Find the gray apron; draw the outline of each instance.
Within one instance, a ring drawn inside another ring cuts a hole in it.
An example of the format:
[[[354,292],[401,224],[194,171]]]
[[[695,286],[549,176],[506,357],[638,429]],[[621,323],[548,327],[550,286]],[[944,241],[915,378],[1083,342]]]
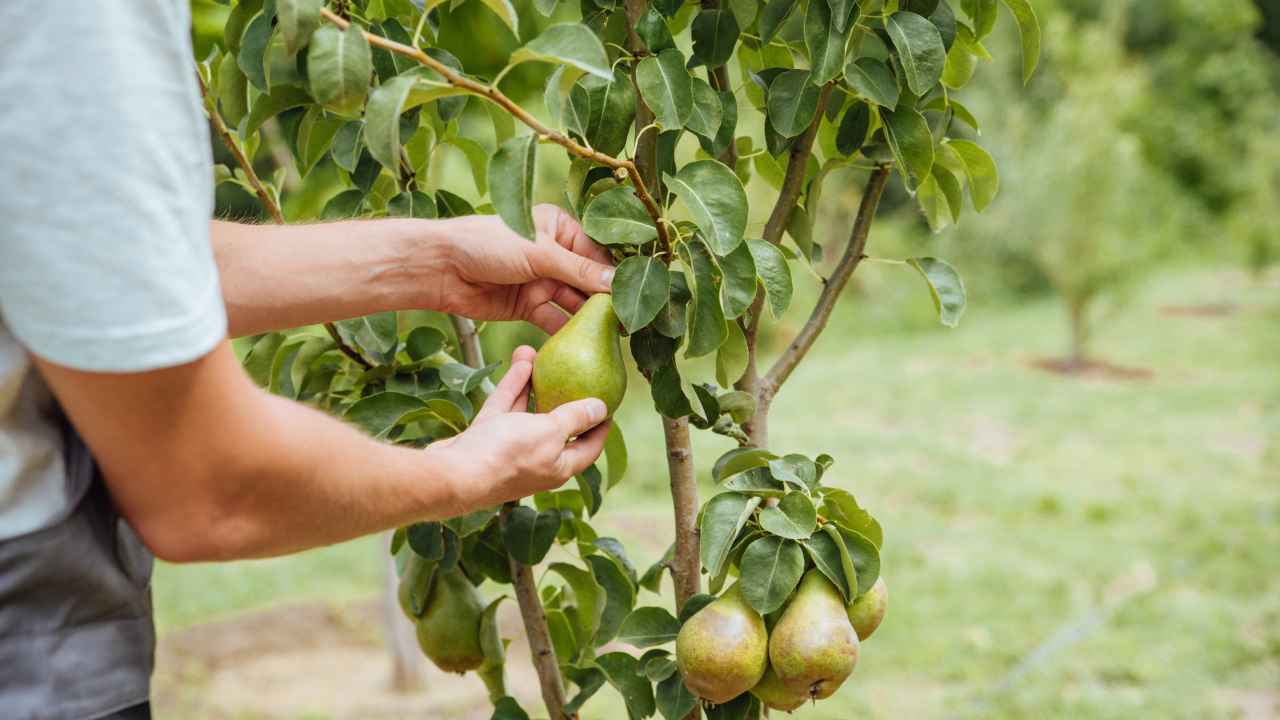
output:
[[[64,450],[71,507],[64,519],[38,531],[0,542],[0,720],[85,720],[101,717],[148,700],[155,642],[150,591],[152,557],[133,530],[117,512],[89,452],[74,430],[66,423]]]

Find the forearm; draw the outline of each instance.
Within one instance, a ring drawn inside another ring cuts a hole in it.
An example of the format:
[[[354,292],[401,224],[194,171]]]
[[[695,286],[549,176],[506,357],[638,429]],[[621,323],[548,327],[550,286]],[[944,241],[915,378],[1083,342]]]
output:
[[[413,308],[438,309],[440,279],[447,266],[448,221],[389,219],[286,226],[260,226],[218,221],[211,222],[210,233],[228,316],[229,335],[233,337],[348,318],[387,310]]]

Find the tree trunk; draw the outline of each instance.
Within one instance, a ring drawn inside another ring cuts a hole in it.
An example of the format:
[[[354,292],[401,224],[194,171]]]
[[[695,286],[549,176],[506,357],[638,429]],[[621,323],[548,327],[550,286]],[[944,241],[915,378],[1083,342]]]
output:
[[[1068,302],[1068,311],[1070,327],[1070,353],[1068,357],[1066,367],[1069,372],[1076,373],[1084,370],[1088,363],[1088,352],[1087,348],[1089,336],[1088,317],[1088,299],[1076,299]]]

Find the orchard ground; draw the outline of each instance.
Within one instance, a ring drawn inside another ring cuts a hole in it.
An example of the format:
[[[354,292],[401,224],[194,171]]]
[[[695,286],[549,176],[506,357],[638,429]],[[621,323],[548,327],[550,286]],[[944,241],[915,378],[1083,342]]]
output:
[[[797,711],[796,718],[1275,718],[1280,709],[1280,272],[1258,281],[1232,268],[1165,268],[1136,290],[1128,305],[1102,326],[1094,348],[1100,358],[1120,367],[1150,370],[1150,378],[1062,377],[1032,367],[1065,348],[1064,313],[1051,299],[1016,306],[974,299],[959,330],[936,329],[908,269],[867,263],[856,279],[871,291],[853,294],[775,405],[771,433],[780,448],[836,456],[833,483],[853,491],[886,527],[884,572],[892,596],[886,623],[865,646],[853,679],[832,699]],[[283,559],[188,567],[158,566],[154,587],[162,643],[155,692],[157,717],[212,718],[489,717],[480,680],[431,672],[426,693],[399,698],[389,693],[377,597],[385,562],[376,537]],[[623,539],[641,570],[663,553],[671,522],[660,436],[644,383],[636,381],[620,415],[631,453],[629,477],[607,496],[597,527]],[[540,706],[518,624],[507,621],[514,691],[535,717]],[[713,491],[705,470],[730,441],[701,432],[696,439],[705,496]],[[583,711],[584,720],[625,718],[616,695],[602,692]],[[640,603],[670,605],[644,592]]]

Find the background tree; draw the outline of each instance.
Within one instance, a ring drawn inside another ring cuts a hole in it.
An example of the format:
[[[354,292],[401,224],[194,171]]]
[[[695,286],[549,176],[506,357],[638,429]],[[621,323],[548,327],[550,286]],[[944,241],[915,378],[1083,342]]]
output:
[[[323,219],[363,216],[437,217],[495,211],[518,234],[533,238],[532,208],[539,162],[563,154],[562,201],[618,262],[612,301],[663,424],[676,532],[668,556],[641,575],[616,540],[599,537],[589,522],[627,466],[620,430],[607,443],[605,468],[583,472],[575,486],[446,521],[402,527],[390,543],[400,568],[402,609],[417,620],[423,651],[442,668],[477,671],[490,689],[498,717],[524,716],[503,687],[504,648],[493,621],[498,602],[481,600],[474,587],[486,580],[514,586],[549,716],[565,719],[607,683],[623,695],[632,717],[683,717],[699,709],[667,649],[683,623],[703,608],[723,586],[735,573],[745,606],[768,619],[783,613],[807,569],[842,604],[856,602],[877,586],[883,530],[850,493],[821,484],[834,459],[768,450],[768,414],[774,398],[821,334],[853,272],[863,261],[881,196],[894,174],[936,228],[959,219],[965,197],[979,211],[992,202],[999,186],[991,156],[968,137],[979,122],[957,97],[989,52],[982,42],[995,28],[997,0],[832,0],[702,3],[590,0],[573,9],[548,0],[533,3],[549,25],[504,0],[464,3],[496,14],[517,42],[496,67],[469,66],[447,48],[441,1],[375,0],[241,0],[231,6],[221,38],[199,65],[208,112],[236,167],[218,166],[218,178],[252,193],[275,221],[308,219],[306,198],[291,210],[289,184],[323,172],[336,190],[316,213]],[[420,446],[465,430],[499,365],[485,365],[476,327],[452,318],[453,337],[411,315],[391,312],[250,339],[242,344],[247,372],[274,392],[326,408],[390,442]],[[858,171],[862,200],[844,239],[825,243],[838,256],[806,321],[771,364],[757,352],[760,327],[791,304],[793,266],[816,272],[824,247],[811,226],[827,177],[842,167]],[[952,266],[931,256],[896,261],[919,272],[943,323],[953,326],[964,308],[964,289]],[[741,446],[717,459],[711,473],[725,490],[699,506],[689,427],[733,437]],[[1029,78],[1038,60],[1041,30],[1027,0],[1003,0],[1022,38],[1021,78]],[[527,107],[502,89],[528,63],[551,64],[540,108]],[[433,166],[458,152],[471,170],[475,203],[434,181]],[[271,120],[290,160],[262,178],[251,161],[271,139]],[[676,612],[636,605],[640,588],[656,592],[668,571],[676,589]],[[760,702],[744,691],[717,706],[718,718],[757,715]],[[531,573],[558,542],[573,561],[551,562],[540,589]],[[646,650],[642,656],[596,650],[614,638]],[[754,206],[745,188],[755,178],[774,191]],[[432,609],[444,605],[453,621],[442,623]]]

